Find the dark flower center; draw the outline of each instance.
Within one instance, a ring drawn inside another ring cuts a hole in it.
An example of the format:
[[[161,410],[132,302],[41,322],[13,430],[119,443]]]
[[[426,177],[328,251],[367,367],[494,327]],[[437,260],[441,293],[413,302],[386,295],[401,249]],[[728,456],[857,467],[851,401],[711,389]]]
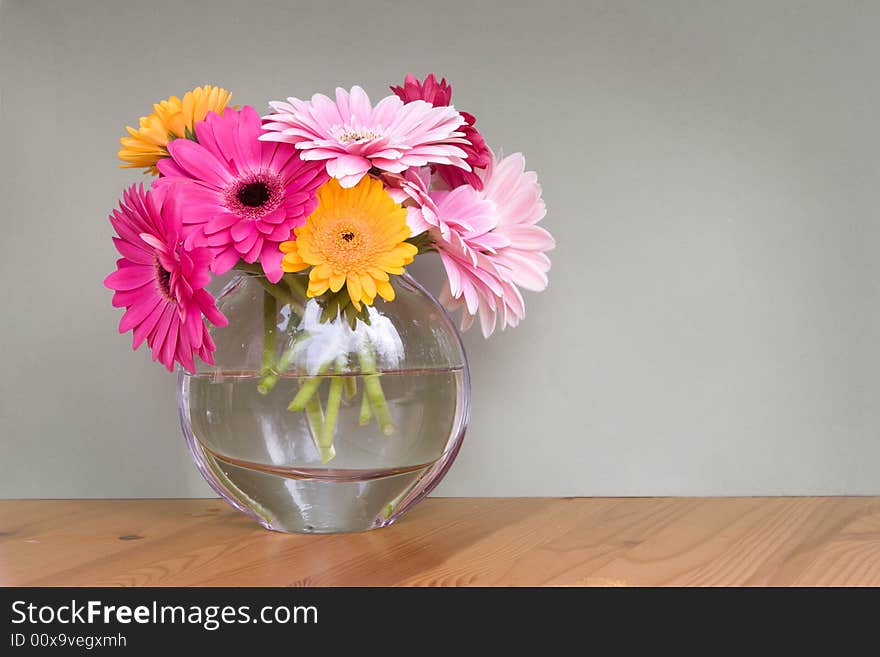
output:
[[[342,239],[346,241],[347,242],[349,242],[353,240],[355,236],[353,232],[347,231],[341,234]]]
[[[279,209],[285,198],[286,185],[285,180],[281,175],[275,172],[262,170],[254,172],[245,172],[235,180],[222,192],[223,204],[227,210],[243,219],[247,219],[255,221]]]
[[[265,183],[260,181],[256,181],[245,185],[239,189],[236,195],[240,203],[245,206],[254,208],[259,207],[266,203],[270,197],[270,191]]]
[[[171,293],[170,282],[171,273],[164,268],[160,263],[157,257],[155,265],[157,280],[160,290],[166,298],[173,301],[174,299]]]

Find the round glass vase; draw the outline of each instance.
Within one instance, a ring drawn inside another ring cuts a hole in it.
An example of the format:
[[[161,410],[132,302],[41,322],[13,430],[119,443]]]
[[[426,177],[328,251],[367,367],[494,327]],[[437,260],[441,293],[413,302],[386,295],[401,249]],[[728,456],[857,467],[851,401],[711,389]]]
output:
[[[269,529],[286,532],[319,533],[362,531],[394,523],[440,482],[460,449],[468,419],[470,391],[467,363],[460,336],[438,301],[408,276],[391,277],[396,299],[389,303],[377,297],[374,305],[356,314],[350,306],[344,312],[326,300],[306,297],[307,276],[288,274],[274,286],[259,274],[233,271],[216,302],[229,321],[228,326],[210,329],[216,348],[213,365],[199,363],[196,372],[179,374],[178,401],[182,430],[197,467],[214,490],[228,502]]]

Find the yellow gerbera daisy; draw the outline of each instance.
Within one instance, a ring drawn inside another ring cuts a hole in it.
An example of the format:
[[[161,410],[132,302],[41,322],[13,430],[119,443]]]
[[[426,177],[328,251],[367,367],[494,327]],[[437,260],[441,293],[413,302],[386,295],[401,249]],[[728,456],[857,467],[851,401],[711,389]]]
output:
[[[361,302],[371,306],[377,294],[388,301],[394,300],[395,293],[389,282],[389,274],[403,274],[405,265],[411,263],[418,251],[414,245],[404,242],[411,234],[406,222],[407,211],[384,190],[382,181],[366,175],[353,188],[343,188],[335,178],[321,186],[317,193],[319,204],[303,225],[295,230],[296,240],[284,242],[280,245],[283,255],[282,270],[294,273],[311,267],[307,296],[316,297],[328,291],[337,292],[345,285],[352,303],[359,311]]]
[[[193,138],[195,123],[204,119],[209,112],[222,112],[229,102],[231,94],[224,89],[208,85],[194,89],[185,94],[182,100],[174,96],[153,105],[153,113],[140,119],[138,130],[127,125],[129,136],[120,138],[121,147],[117,156],[125,163],[120,168],[131,168],[144,167],[155,176],[159,173],[156,164],[159,160],[168,156],[167,143],[176,138]]]

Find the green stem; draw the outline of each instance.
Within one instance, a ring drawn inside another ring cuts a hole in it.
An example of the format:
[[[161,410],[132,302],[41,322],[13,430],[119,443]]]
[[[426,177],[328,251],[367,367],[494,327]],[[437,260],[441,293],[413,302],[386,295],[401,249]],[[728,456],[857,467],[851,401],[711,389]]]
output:
[[[370,406],[383,433],[387,436],[392,435],[396,429],[390,414],[380,380],[380,375],[377,371],[374,352],[370,344],[364,350],[359,353],[360,364],[363,375],[364,394],[368,397]]]
[[[277,306],[275,297],[265,291],[263,302],[263,311],[264,331],[263,346],[262,365],[260,375],[264,377],[274,370],[275,363]]]
[[[370,421],[372,417],[372,414],[369,402],[369,398],[365,390],[362,396],[359,419],[359,426],[366,426]]]
[[[267,293],[271,295],[282,305],[289,305],[293,308],[295,308],[297,304],[292,298],[289,292],[284,288],[270,282],[264,276],[256,276],[254,277]]]
[[[392,436],[396,429],[390,414],[378,374],[372,374],[364,377],[365,394],[369,397],[369,401],[371,408],[375,414],[378,423],[383,433],[387,436]]]
[[[330,386],[327,401],[326,412],[324,420],[323,429],[319,446],[323,463],[327,463],[333,455],[328,455],[328,450],[333,450],[333,439],[336,427],[342,396],[344,382],[342,376],[332,376],[330,382]]]
[[[301,411],[305,409],[307,404],[317,391],[324,377],[320,376],[314,376],[302,382],[299,390],[288,406],[288,410],[295,412]]]
[[[301,275],[290,273],[284,275],[283,279],[290,290],[293,296],[304,299],[308,299],[307,290],[307,283],[305,283],[303,279],[308,279]]]
[[[385,506],[382,511],[383,518],[389,518],[393,513],[405,496],[411,492],[411,488],[407,490],[405,490]]]
[[[327,447],[322,447],[322,433],[324,425],[324,413],[319,396],[313,394],[306,404],[305,408],[305,412],[310,431],[315,445],[321,457],[322,463],[326,463],[335,456],[335,449],[332,444]]]
[[[345,400],[351,400],[356,396],[357,392],[357,381],[355,376],[344,376],[344,384]]]
[[[240,260],[234,267],[235,270],[242,271],[255,274],[264,275],[264,273],[261,266],[255,263],[248,263],[242,260]]]
[[[268,394],[274,387],[277,383],[281,375],[288,369],[302,347],[304,340],[295,340],[283,353],[278,361],[262,378],[258,384],[258,391],[264,395]]]
[[[243,506],[255,513],[267,524],[271,525],[274,521],[274,516],[265,507],[241,490],[224,472],[211,453],[204,453],[204,460],[214,474],[235,496],[239,498]]]
[[[280,305],[289,305],[294,313],[301,316],[303,311],[303,305],[297,300],[299,292],[293,292],[287,287],[277,284],[271,283],[266,277],[261,267],[255,264],[251,264],[240,261],[234,269],[253,274],[258,283],[263,287],[265,291],[272,295]],[[303,292],[302,297],[306,294]]]

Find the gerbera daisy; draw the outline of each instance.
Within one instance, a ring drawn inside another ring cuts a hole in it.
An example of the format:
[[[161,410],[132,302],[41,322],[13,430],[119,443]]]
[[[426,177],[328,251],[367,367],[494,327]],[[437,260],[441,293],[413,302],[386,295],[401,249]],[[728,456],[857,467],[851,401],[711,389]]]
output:
[[[469,185],[463,185],[452,190],[438,189],[431,191],[432,177],[429,167],[413,167],[401,174],[383,174],[383,179],[392,198],[406,206],[408,211],[408,222],[413,236],[436,228],[445,241],[453,238],[452,234],[465,239],[467,244],[478,251],[485,249],[491,250],[507,242],[497,234],[492,232],[498,222],[492,202],[484,198],[476,189]]]
[[[415,236],[430,229],[439,226],[441,230],[446,231],[446,227],[438,213],[436,205],[430,193],[431,179],[431,170],[427,167],[412,167],[400,174],[383,173],[382,178],[386,185],[386,190],[396,202],[406,206],[408,213],[407,222],[411,230],[411,235]]]
[[[487,167],[492,158],[492,154],[484,139],[474,126],[476,121],[474,116],[465,112],[459,112],[466,122],[459,128],[469,143],[461,147],[466,153],[465,160],[471,169],[467,170],[456,166],[437,164],[434,168],[448,186],[454,188],[467,183],[477,189],[482,189],[482,180],[474,170]],[[451,105],[452,89],[444,77],[439,83],[432,72],[421,82],[413,74],[407,74],[403,86],[390,86],[391,90],[406,103],[423,100],[436,107]]]
[[[390,86],[391,91],[406,103],[418,100],[423,100],[434,106],[446,106],[451,105],[452,89],[444,77],[438,82],[434,73],[430,73],[422,82],[411,73],[406,75],[403,86]]]
[[[463,185],[450,191],[425,192],[426,179],[409,170],[399,188],[409,197],[408,222],[414,235],[426,231],[447,272],[448,281],[440,298],[450,310],[464,309],[462,328],[469,328],[475,316],[479,315],[487,336],[492,332],[486,326],[498,309],[497,299],[511,294],[505,287],[506,268],[498,266],[491,257],[500,248],[509,244],[509,240],[497,231],[498,217],[495,204],[469,185]]]
[[[429,163],[450,165],[470,170],[465,158],[467,154],[462,148],[470,144],[459,130],[465,120],[452,106],[434,107],[423,100],[405,104],[395,96],[384,97],[374,108],[364,90],[356,85],[349,92],[341,88],[336,89],[336,102],[321,94],[315,94],[309,102],[289,97],[287,102],[269,102],[275,112],[266,117],[265,132],[260,139],[294,144],[301,150],[303,159],[325,161],[328,174],[338,180],[343,188],[354,187],[373,166],[385,171],[398,173],[411,166],[422,166]]]
[[[130,136],[120,138],[121,148],[117,156],[124,162],[120,168],[146,168],[146,172],[158,175],[159,171],[156,165],[159,160],[168,157],[167,144],[175,138],[194,138],[194,127],[197,122],[203,120],[209,112],[220,112],[226,107],[231,96],[229,92],[222,88],[206,85],[186,93],[181,101],[176,95],[153,105],[153,114],[140,118],[139,128],[135,129],[129,126],[126,128]]]
[[[331,180],[318,190],[319,205],[302,226],[295,230],[296,240],[281,243],[283,254],[282,268],[289,273],[311,268],[307,293],[312,298],[328,291],[337,292],[345,285],[354,306],[360,311],[361,302],[371,306],[377,294],[389,302],[396,295],[389,281],[389,274],[403,274],[405,265],[413,261],[418,249],[405,241],[411,234],[406,222],[408,212],[393,200],[378,179],[366,175],[354,188],[343,188],[337,180]]]
[[[447,273],[448,281],[439,299],[451,310],[463,309],[462,330],[467,330],[478,316],[483,333],[487,338],[499,323],[501,327],[516,326],[524,316],[524,303],[519,287],[537,292],[545,289],[550,262],[545,253],[556,246],[552,236],[537,224],[546,212],[536,174],[525,171],[524,157],[518,153],[494,159],[481,175],[485,187],[479,192],[468,186],[459,187],[449,192],[432,192],[429,212],[415,206],[408,211],[416,217],[415,225],[427,225]]]
[[[169,144],[170,158],[158,162],[163,176],[157,182],[161,185],[185,184],[187,244],[209,245],[216,254],[211,270],[218,274],[228,271],[241,259],[249,263],[259,260],[268,279],[276,283],[282,276],[280,242],[289,238],[293,228],[302,224],[317,204],[316,189],[328,179],[321,163],[304,162],[295,148],[288,144],[258,141],[261,130],[261,119],[252,107],[246,106],[240,110],[227,109],[221,114],[212,113],[194,127],[198,141],[180,140]]]
[[[117,262],[117,270],[105,278],[104,285],[114,291],[113,306],[126,308],[119,325],[120,334],[133,329],[133,348],[137,349],[145,339],[152,350],[153,360],[159,360],[171,371],[175,360],[191,372],[195,370],[194,353],[211,365],[215,346],[208,332],[203,316],[216,325],[225,326],[228,320],[217,310],[213,297],[204,289],[210,280],[209,267],[211,253],[207,248],[184,249],[181,244],[182,228],[180,199],[166,189],[144,190],[143,186],[132,185],[124,194],[118,208],[109,217],[118,235],[113,241],[122,257]]]

